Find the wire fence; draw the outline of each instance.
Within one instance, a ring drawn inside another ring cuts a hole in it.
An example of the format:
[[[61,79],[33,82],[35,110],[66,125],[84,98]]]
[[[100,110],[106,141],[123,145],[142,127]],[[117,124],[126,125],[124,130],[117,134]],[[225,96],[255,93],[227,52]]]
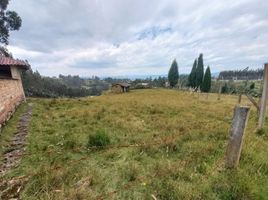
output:
[[[148,143],[149,142],[130,144],[124,144],[114,145],[100,146],[96,146],[80,148],[66,148],[50,149],[39,151],[34,152],[30,153],[19,153],[14,156],[16,156],[20,157],[21,156],[29,156],[41,154],[51,154],[55,153],[56,154],[69,152],[74,153],[84,153],[92,151],[92,152],[97,151],[106,151],[112,149],[131,148],[136,148],[152,146],[167,146],[167,148],[170,144],[174,143],[174,138],[170,139],[171,138],[162,138],[162,140]],[[10,151],[8,148],[7,151]],[[27,146],[27,144],[24,145]]]

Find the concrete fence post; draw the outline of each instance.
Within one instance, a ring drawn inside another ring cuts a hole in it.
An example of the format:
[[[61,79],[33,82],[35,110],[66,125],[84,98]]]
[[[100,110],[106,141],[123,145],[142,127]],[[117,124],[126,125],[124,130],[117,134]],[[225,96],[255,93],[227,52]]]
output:
[[[250,108],[245,106],[236,106],[234,110],[234,114],[230,131],[229,141],[226,154],[226,164],[228,168],[234,168],[238,166],[242,147],[243,139],[248,119],[249,113]]]
[[[258,121],[258,125],[257,129],[259,130],[263,128],[265,119],[266,107],[267,96],[268,88],[268,63],[264,65],[264,71],[263,84],[263,88],[260,104],[260,112]]]

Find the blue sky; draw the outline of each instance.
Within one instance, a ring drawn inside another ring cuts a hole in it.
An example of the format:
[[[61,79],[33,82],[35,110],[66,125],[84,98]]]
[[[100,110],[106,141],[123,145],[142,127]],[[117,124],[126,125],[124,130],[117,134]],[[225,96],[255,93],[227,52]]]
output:
[[[37,69],[42,75],[55,76],[59,74],[70,74],[84,76],[90,76],[94,75],[102,76],[151,75],[162,75],[167,73],[173,59],[177,60],[180,73],[189,73],[194,60],[200,53],[204,53],[204,63],[211,66],[212,72],[248,67],[255,68],[262,67],[263,63],[268,62],[268,55],[267,51],[268,43],[268,0],[202,0],[152,0],[148,1],[140,0],[50,0],[11,0],[8,9],[17,11],[23,20],[23,24],[20,31],[11,33],[9,49],[15,57],[28,60],[31,64],[33,69]]]

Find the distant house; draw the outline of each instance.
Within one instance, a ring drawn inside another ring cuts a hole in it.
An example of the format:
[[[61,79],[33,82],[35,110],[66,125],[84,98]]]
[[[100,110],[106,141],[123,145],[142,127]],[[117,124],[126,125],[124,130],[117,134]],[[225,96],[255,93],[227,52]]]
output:
[[[25,70],[29,69],[30,65],[28,63],[21,60],[14,59],[7,57],[1,56],[0,54],[0,128],[11,116],[15,110],[16,106],[18,106],[21,102],[25,100],[25,96],[22,84],[21,77],[21,70]]]
[[[111,92],[117,93],[121,93],[128,92],[130,87],[130,84],[126,83],[115,83],[117,84],[113,84],[111,90],[113,91]]]

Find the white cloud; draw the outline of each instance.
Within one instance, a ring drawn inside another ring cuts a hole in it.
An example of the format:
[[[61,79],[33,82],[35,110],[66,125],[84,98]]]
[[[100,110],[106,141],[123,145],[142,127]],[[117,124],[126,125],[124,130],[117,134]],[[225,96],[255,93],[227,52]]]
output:
[[[268,59],[266,53],[268,37],[268,14],[266,10],[268,2],[263,0],[222,0],[208,1],[190,0],[186,1],[178,0],[154,0],[150,1],[136,0],[80,0],[75,2],[70,0],[56,0],[52,2],[47,0],[32,0],[18,1],[12,0],[9,8],[17,11],[23,20],[23,26],[20,31],[11,34],[10,49],[16,57],[29,60],[34,69],[38,69],[43,75],[76,74],[86,76],[97,75],[101,76],[151,74],[166,74],[173,59],[177,58],[179,65],[180,73],[186,73],[190,71],[193,62],[199,53],[203,53],[205,64],[211,66],[213,72],[222,70],[249,66],[254,67],[261,67]]]

